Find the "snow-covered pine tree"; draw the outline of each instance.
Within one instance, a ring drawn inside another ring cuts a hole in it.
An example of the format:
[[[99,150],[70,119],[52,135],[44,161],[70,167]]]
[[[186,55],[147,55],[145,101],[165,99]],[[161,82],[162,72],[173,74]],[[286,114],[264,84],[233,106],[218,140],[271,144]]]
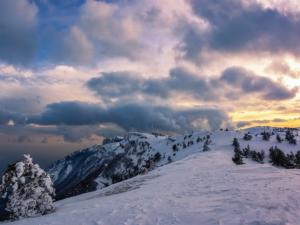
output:
[[[235,164],[240,165],[244,164],[242,155],[242,151],[240,149],[240,145],[237,138],[234,138],[233,140],[233,144],[232,144],[234,147],[234,157],[232,159]]]
[[[291,144],[292,144],[296,145],[297,143],[297,142],[293,133],[291,130],[287,130],[286,133],[285,139]]]
[[[208,151],[210,150],[209,145],[209,140],[207,139],[204,143],[203,148],[203,152]]]
[[[54,211],[53,197],[55,196],[55,191],[50,177],[44,170],[40,168],[38,164],[34,164],[30,155],[24,155],[24,160],[13,164],[8,167],[2,178],[2,183],[0,186],[0,196],[6,200],[6,211],[8,211],[10,219],[14,220],[26,217],[30,217],[35,216],[40,214],[42,215],[47,214]]]
[[[261,132],[263,133],[261,134],[264,141],[269,141],[269,140],[271,136],[272,135],[268,132],[264,131],[265,132]]]

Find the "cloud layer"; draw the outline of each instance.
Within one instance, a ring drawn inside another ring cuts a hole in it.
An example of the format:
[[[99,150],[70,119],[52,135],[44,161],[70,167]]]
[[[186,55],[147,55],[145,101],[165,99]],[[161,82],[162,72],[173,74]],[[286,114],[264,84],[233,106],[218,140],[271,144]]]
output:
[[[132,130],[147,131],[158,130],[166,132],[179,132],[196,129],[214,129],[235,125],[277,125],[300,126],[299,113],[300,97],[299,93],[300,55],[299,41],[300,29],[300,9],[295,1],[249,0],[144,0],[121,0],[107,1],[85,0],[62,1],[54,0],[1,0],[0,6],[0,146],[18,145],[19,149],[36,145],[36,150],[44,145],[56,152],[64,146],[77,143],[79,147],[101,142],[102,136],[119,134]],[[1,152],[9,151],[10,147],[2,147]]]
[[[284,13],[275,8],[266,8],[254,1],[244,1],[226,0],[222,1],[196,0],[189,0],[195,14],[204,19],[209,23],[209,29],[204,33],[200,32],[198,27],[191,24],[187,24],[181,29],[185,30],[185,35],[183,41],[183,49],[187,58],[197,60],[200,51],[205,48],[208,48],[226,52],[239,52],[244,51],[251,52],[290,53],[299,55],[300,51],[297,38],[300,34],[300,26],[299,18]]]
[[[207,78],[207,77],[192,73],[182,67],[171,69],[169,76],[167,78],[159,79],[142,79],[140,76],[131,74],[127,72],[122,72],[102,73],[102,76],[93,78],[87,82],[87,86],[94,91],[100,96],[108,101],[113,98],[117,97],[120,98],[142,94],[164,98],[168,98],[177,94],[185,94],[204,101],[219,101],[223,99],[232,99],[232,100],[241,98],[248,94],[258,94],[263,100],[282,100],[294,98],[298,90],[297,88],[289,89],[284,86],[283,85],[265,77],[259,76],[252,72],[239,67],[228,68],[218,77]]]
[[[13,120],[15,124],[57,125],[59,126],[63,125],[72,126],[103,124],[114,124],[126,131],[131,131],[135,130],[142,131],[150,131],[155,130],[167,132],[176,132],[197,129],[202,129],[215,130],[221,127],[230,126],[230,119],[226,113],[216,108],[205,108],[181,110],[160,106],[146,105],[130,103],[117,105],[105,108],[98,105],[79,102],[61,102],[48,105],[46,110],[40,114],[36,115],[15,115],[5,112],[1,112],[0,123],[8,125],[9,121]]]
[[[37,24],[37,14],[36,16],[38,10],[34,4],[30,3],[26,0],[14,1],[7,0],[3,0],[0,4],[0,60],[5,62],[10,63],[17,65],[23,65],[29,63],[34,57],[37,50],[36,28]]]

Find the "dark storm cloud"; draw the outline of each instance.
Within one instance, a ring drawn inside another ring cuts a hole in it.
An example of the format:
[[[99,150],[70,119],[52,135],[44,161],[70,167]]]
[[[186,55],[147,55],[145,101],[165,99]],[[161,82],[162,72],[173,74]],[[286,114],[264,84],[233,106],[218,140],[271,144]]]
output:
[[[25,116],[21,113],[15,112],[11,112],[0,108],[0,125],[7,125],[10,121],[14,121],[12,122],[20,124],[25,124],[26,122],[26,116]]]
[[[143,89],[143,81],[137,78],[139,76],[133,76],[133,74],[126,72],[114,72],[108,73],[104,72],[101,77],[96,77],[91,79],[87,82],[87,86],[105,98],[108,97],[108,99],[112,98],[113,97],[119,97],[123,95],[127,95],[132,94],[139,91]]]
[[[59,103],[55,103],[49,104],[44,112],[39,115],[33,116],[29,118],[29,122],[36,124],[47,125],[58,125],[62,124],[69,125],[77,125],[92,124],[96,121],[103,117],[104,110],[95,105],[84,103],[81,104],[77,102],[63,102]]]
[[[218,98],[215,93],[213,89],[213,84],[203,78],[189,72],[183,68],[175,68],[170,71],[169,77],[160,79],[146,79],[148,80],[137,78],[140,76],[124,72],[102,73],[102,76],[93,78],[87,82],[87,86],[98,94],[102,97],[109,99],[112,97],[120,97],[137,93],[142,93],[150,95],[162,97],[164,98],[169,97],[172,93],[174,91],[182,92],[193,96],[203,100],[214,100]]]
[[[141,93],[150,96],[154,96],[164,98],[170,97],[174,93],[182,93],[204,101],[217,101],[221,99],[238,99],[244,95],[252,93],[257,93],[263,100],[279,100],[290,99],[294,97],[298,91],[296,88],[289,90],[284,86],[265,77],[258,76],[252,72],[239,67],[232,67],[223,71],[223,72],[219,78],[208,78],[191,73],[183,68],[175,68],[170,71],[169,77],[158,80],[156,79],[140,79],[138,75],[130,74],[126,72],[122,72],[102,73],[102,76],[93,78],[87,82],[87,86],[105,100],[109,100],[112,98],[119,98],[131,96]]]
[[[23,96],[25,97],[8,97],[0,98],[0,112],[1,110],[1,109],[9,112],[28,113],[33,113],[39,111],[39,109],[41,106],[41,102],[40,97],[36,96],[31,97],[27,97]]]
[[[202,108],[186,110],[177,110],[166,107],[137,104],[121,104],[106,108],[86,103],[78,102],[61,102],[48,105],[46,111],[36,116],[28,118],[28,123],[31,123],[45,125],[82,125],[95,124],[112,123],[127,131],[132,130],[149,131],[153,130],[170,131],[181,131],[200,128],[204,123],[208,125],[207,129],[216,129],[224,125],[229,124],[229,119],[226,113],[218,109],[212,108]]]
[[[24,65],[31,61],[35,55],[36,49],[36,38],[35,34],[36,22],[36,17],[37,9],[35,5],[25,0],[14,1],[10,0],[1,0],[0,3],[0,60],[8,63],[20,65]]]
[[[204,46],[223,51],[232,52],[236,52],[244,50],[252,51],[283,52],[290,52],[298,55],[300,53],[299,40],[297,37],[300,35],[300,21],[292,16],[285,15],[275,9],[265,8],[257,4],[253,3],[246,6],[241,1],[229,0],[190,0],[191,5],[194,13],[208,21],[211,25],[211,29],[205,35],[199,34],[195,26],[186,24],[182,29],[185,33],[183,41],[184,50],[187,57],[194,59],[197,54],[196,50],[201,50]]]

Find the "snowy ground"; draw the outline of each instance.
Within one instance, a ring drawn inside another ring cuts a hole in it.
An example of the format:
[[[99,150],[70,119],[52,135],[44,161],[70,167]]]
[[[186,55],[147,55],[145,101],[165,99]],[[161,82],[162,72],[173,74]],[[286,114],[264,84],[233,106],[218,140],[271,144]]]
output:
[[[199,152],[184,159],[159,168],[143,176],[139,176],[134,178],[111,186],[107,188],[57,202],[57,211],[52,214],[40,217],[22,220],[12,223],[6,223],[13,225],[56,225],[60,224],[85,225],[177,225],[208,225],[212,224],[237,225],[245,224],[254,225],[295,225],[300,224],[300,170],[289,170],[276,168],[267,163],[261,164],[245,160],[246,164],[239,166],[234,165],[231,160],[232,154],[232,149],[218,149],[207,152]]]

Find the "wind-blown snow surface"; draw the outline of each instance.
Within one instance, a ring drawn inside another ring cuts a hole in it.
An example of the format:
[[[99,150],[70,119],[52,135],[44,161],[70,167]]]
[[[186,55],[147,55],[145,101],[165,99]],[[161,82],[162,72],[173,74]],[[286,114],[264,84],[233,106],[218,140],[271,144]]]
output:
[[[245,224],[254,225],[295,225],[300,224],[300,170],[276,168],[268,163],[261,164],[245,159],[246,164],[238,166],[234,164],[231,159],[233,152],[231,144],[233,136],[241,137],[243,133],[235,132],[217,132],[212,135],[213,143],[210,147],[212,151],[204,152],[200,151],[175,162],[158,168],[145,175],[140,175],[136,177],[110,186],[106,188],[56,202],[57,209],[55,213],[40,217],[22,220],[7,224],[36,225],[54,225],[59,224],[90,225],[173,225],[177,224],[184,225],[192,224],[199,225],[222,224],[235,225]],[[269,142],[261,141],[261,137],[255,137],[253,141],[245,142],[240,140],[242,146],[248,143],[259,149],[268,150],[269,146],[277,145],[273,136]],[[287,152],[300,150],[299,145],[291,145],[284,143],[278,145]]]

